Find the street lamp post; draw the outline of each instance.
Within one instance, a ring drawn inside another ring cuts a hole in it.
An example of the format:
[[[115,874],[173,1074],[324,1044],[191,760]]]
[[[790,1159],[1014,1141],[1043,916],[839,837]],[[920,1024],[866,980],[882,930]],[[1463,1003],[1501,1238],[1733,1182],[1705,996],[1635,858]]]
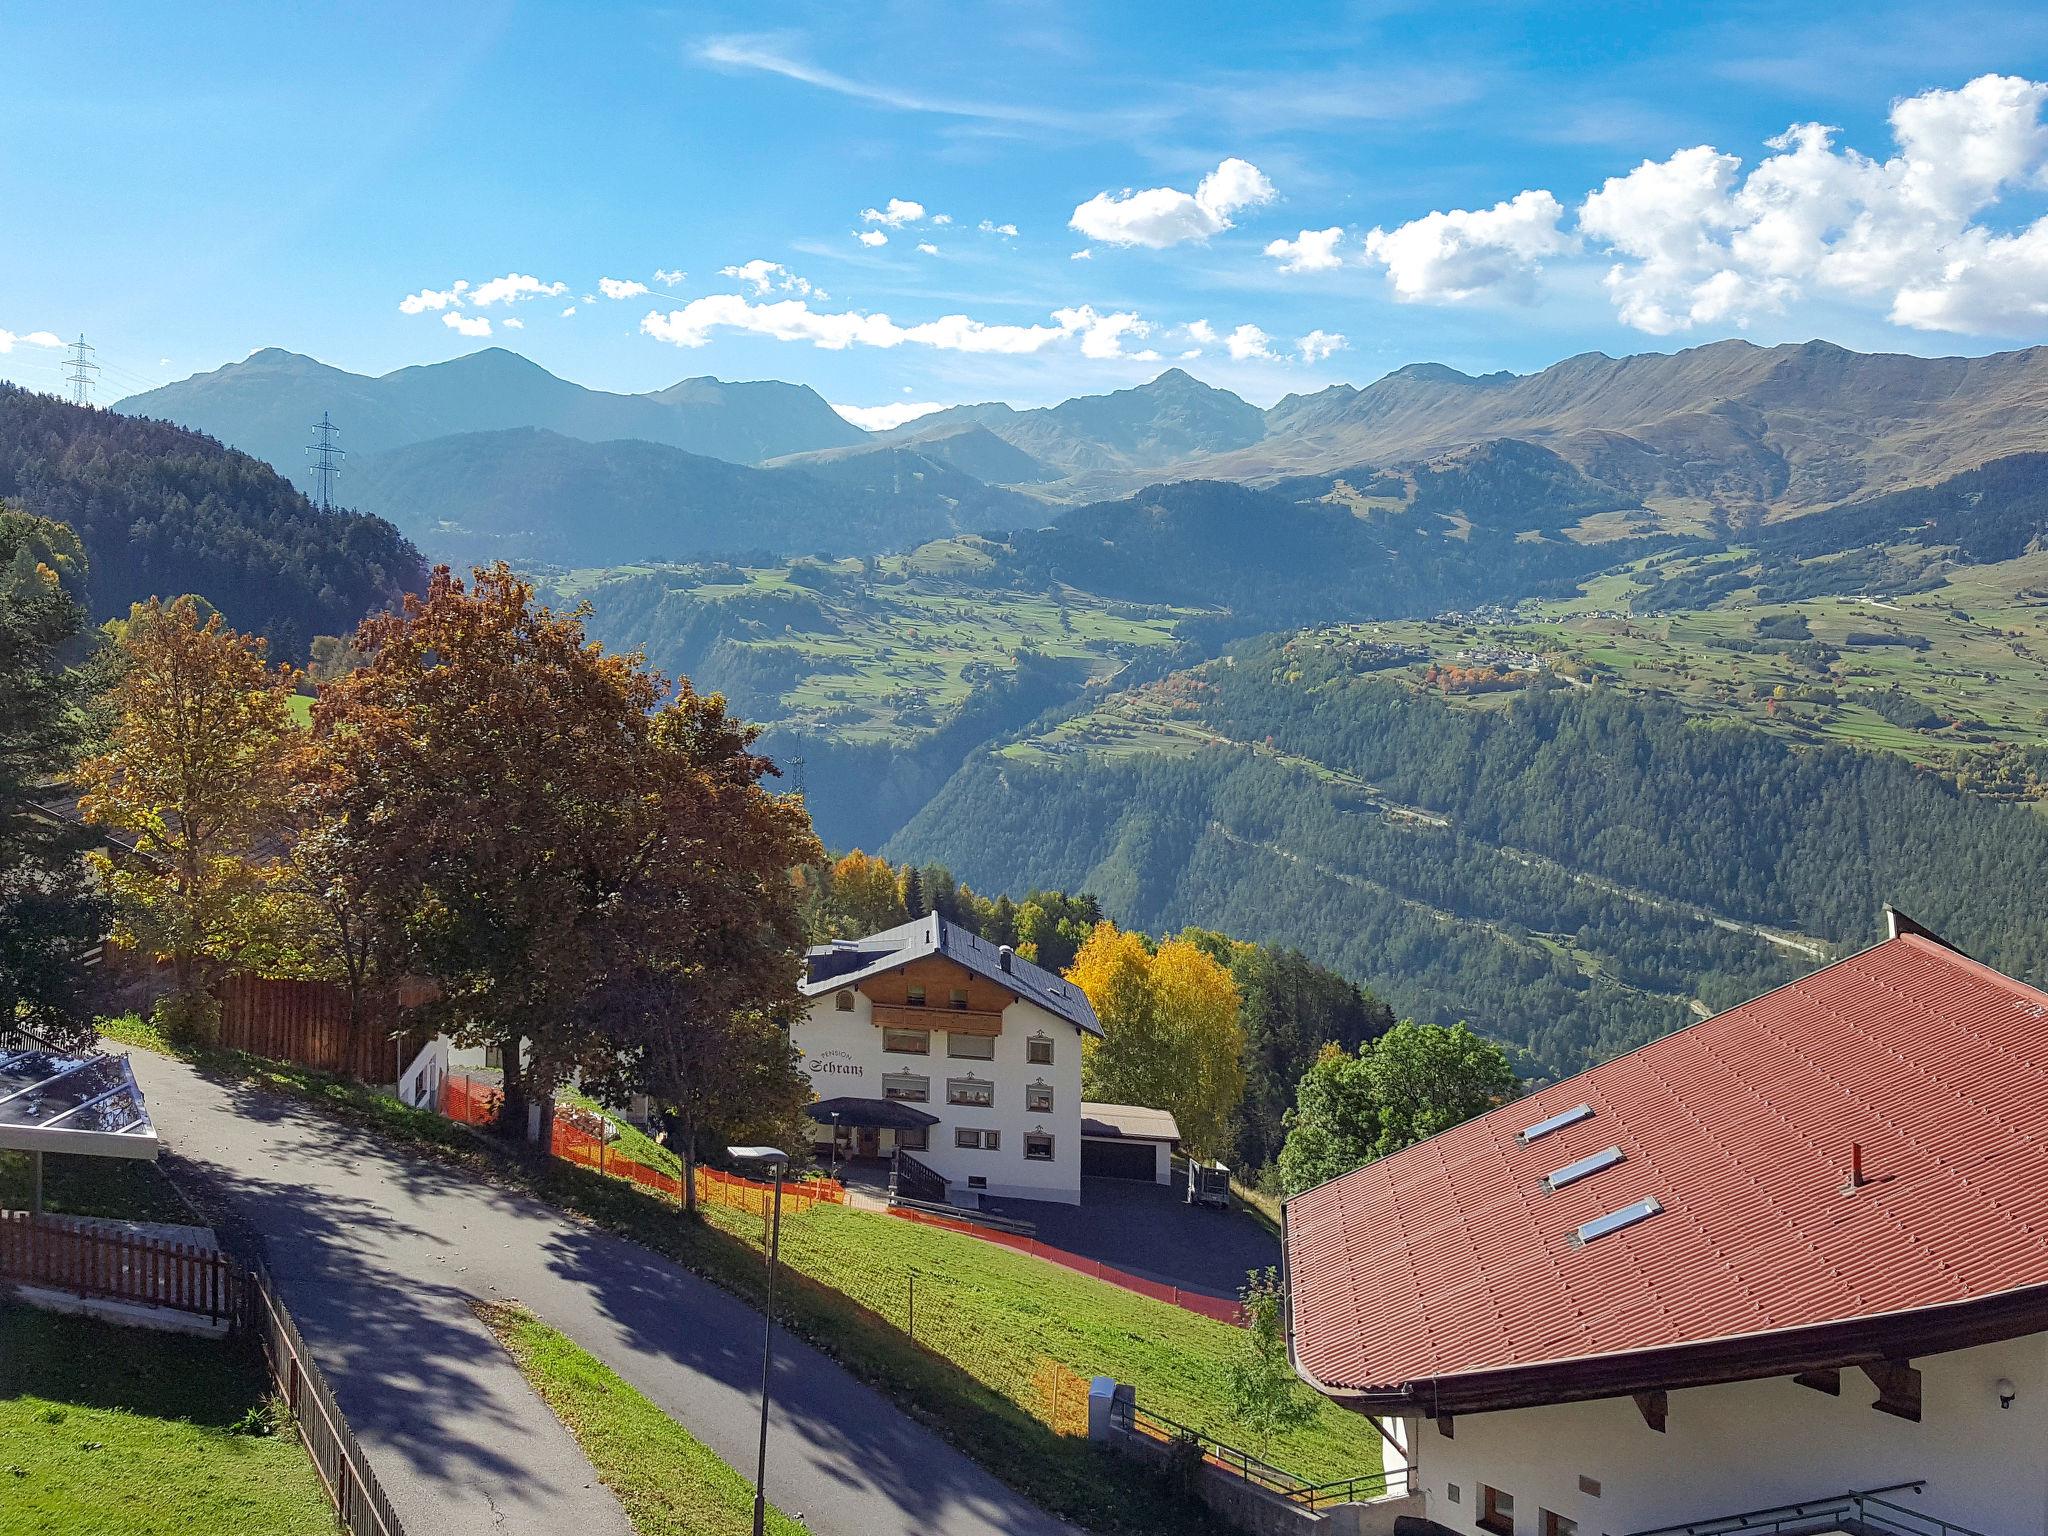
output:
[[[840,1152],[839,1133],[840,1112],[835,1110],[830,1113],[833,1129],[833,1178],[837,1180],[839,1173]]]
[[[753,1536],[765,1536],[765,1463],[769,1413],[774,1289],[779,1257],[779,1222],[783,1173],[788,1161],[787,1153],[772,1147],[739,1147],[730,1149],[733,1156],[743,1161],[769,1164],[773,1170],[773,1211],[767,1248],[767,1288],[764,1322],[760,1417],[753,1522]]]

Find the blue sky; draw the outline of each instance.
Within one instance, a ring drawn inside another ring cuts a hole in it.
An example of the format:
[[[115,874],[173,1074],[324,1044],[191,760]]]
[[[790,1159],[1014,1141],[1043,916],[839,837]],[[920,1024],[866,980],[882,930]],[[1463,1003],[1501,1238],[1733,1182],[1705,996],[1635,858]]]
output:
[[[2048,340],[2047,17],[2035,6],[1348,5],[872,4],[705,6],[11,6],[1,18],[0,375],[54,387],[60,359],[46,339],[87,333],[106,369],[102,400],[279,345],[369,373],[504,344],[581,383],[637,391],[696,374],[797,379],[854,408],[1001,398],[1025,405],[1128,385],[1175,363],[1260,402],[1420,360],[1525,372],[1577,351],[1665,350],[1736,334],[1764,343],[1819,335],[1862,349],[1976,353]]]

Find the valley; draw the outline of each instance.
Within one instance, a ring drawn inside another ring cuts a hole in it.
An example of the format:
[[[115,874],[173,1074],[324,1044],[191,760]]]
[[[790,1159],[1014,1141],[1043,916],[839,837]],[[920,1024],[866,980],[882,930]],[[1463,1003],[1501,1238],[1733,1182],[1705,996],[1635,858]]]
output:
[[[376,426],[353,488],[434,557],[511,559],[560,607],[587,603],[590,634],[732,699],[830,844],[945,865],[980,891],[1088,890],[1113,918],[1157,932],[1193,924],[1300,948],[1422,1019],[1474,1021],[1541,1078],[1608,1057],[1864,943],[1883,899],[1901,900],[2008,970],[2048,964],[2048,930],[2025,915],[2032,863],[2048,850],[2048,558],[2048,463],[2030,411],[2048,353],[1928,360],[1726,341],[1665,356],[1573,358],[1534,375],[1473,377],[1426,365],[1259,410],[1174,368],[1141,386],[1040,408],[962,405],[871,435],[838,421],[807,392],[698,379],[645,397],[590,393],[497,352],[346,385]],[[309,360],[273,353],[134,403],[264,443],[259,384],[319,392],[339,385]]]

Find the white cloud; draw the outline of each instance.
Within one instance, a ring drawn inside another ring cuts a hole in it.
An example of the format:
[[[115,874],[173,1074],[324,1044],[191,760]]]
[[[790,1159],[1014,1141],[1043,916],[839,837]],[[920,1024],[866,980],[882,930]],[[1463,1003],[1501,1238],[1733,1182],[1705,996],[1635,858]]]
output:
[[[492,324],[489,318],[480,316],[471,316],[451,311],[442,315],[442,323],[465,337],[484,337],[492,334]]]
[[[1069,260],[1074,261],[1080,261],[1091,260],[1093,256],[1092,248],[1083,248],[1070,253]]]
[[[836,403],[831,408],[854,425],[871,432],[887,431],[947,407],[937,402],[897,402],[865,407]]]
[[[624,280],[604,277],[599,280],[599,291],[608,299],[621,300],[647,294],[650,290],[647,285],[636,280]]]
[[[1201,180],[1193,193],[1165,187],[1116,194],[1100,193],[1075,209],[1069,225],[1091,239],[1113,244],[1161,249],[1187,241],[1203,241],[1233,226],[1232,216],[1246,208],[1272,201],[1276,193],[1266,176],[1244,159],[1228,158]]]
[[[1526,191],[1489,209],[1438,211],[1390,230],[1375,228],[1364,238],[1367,258],[1385,267],[1396,298],[1405,302],[1452,303],[1486,295],[1527,296],[1543,258],[1569,253],[1575,242],[1561,227],[1564,208],[1549,191]]]
[[[1312,365],[1347,347],[1347,339],[1341,334],[1327,332],[1318,328],[1296,339],[1296,347],[1303,363]]]
[[[857,233],[856,238],[862,245],[870,247],[879,247],[888,243],[888,236],[879,229]]]
[[[1013,223],[998,224],[984,217],[978,226],[980,233],[997,235],[1009,238],[1017,238],[1019,228]]]
[[[777,291],[809,296],[815,294],[812,284],[780,264],[757,258],[745,263],[721,268],[721,275],[747,283],[757,296]]]
[[[61,339],[51,332],[41,330],[22,334],[0,328],[0,354],[11,353],[18,344],[43,348],[61,348],[64,344]]]
[[[438,311],[461,305],[463,293],[469,286],[466,280],[457,280],[449,289],[443,290],[424,289],[401,300],[399,307],[402,313],[410,315],[431,311]]]
[[[653,274],[655,281],[666,288],[672,288],[684,282],[687,276],[686,272],[680,269],[664,269],[656,268]]]
[[[1153,358],[1157,353],[1125,353],[1122,339],[1127,336],[1142,339],[1150,334],[1151,326],[1134,313],[1126,312],[1100,315],[1086,305],[1055,311],[1054,319],[1064,327],[1076,330],[1081,334],[1081,350],[1084,357],[1095,359],[1108,359],[1126,356]]]
[[[936,245],[930,242],[919,242],[916,248],[918,252],[929,255],[939,255],[939,249]]]
[[[951,225],[954,219],[950,214],[940,213],[932,215],[929,221],[933,227],[942,227]]]
[[[1218,339],[1218,334],[1212,324],[1205,318],[1189,322],[1185,328],[1186,334],[1200,345],[1213,345]]]
[[[1280,261],[1280,270],[1293,273],[1336,269],[1344,263],[1337,249],[1343,234],[1342,226],[1333,226],[1323,230],[1302,230],[1295,240],[1275,239],[1264,248],[1264,255]]]
[[[1744,176],[1740,158],[1703,144],[1606,180],[1580,207],[1580,229],[1616,258],[1605,279],[1623,321],[1657,335],[1726,322],[1739,325],[1809,294],[1884,306],[1892,323],[1923,330],[1994,333],[2035,329],[2048,314],[2048,219],[2005,231],[1978,221],[2006,192],[2048,182],[2048,85],[2011,76],[1984,75],[1957,89],[1932,90],[1894,103],[1889,118],[1897,153],[1882,162],[1835,143],[1837,130],[1818,123],[1797,124],[1766,144],[1770,152]]]
[[[561,311],[561,317],[566,318],[572,316],[577,313],[578,305],[571,304]]]
[[[860,217],[863,222],[885,225],[890,228],[900,228],[905,225],[922,221],[926,213],[924,205],[915,201],[891,197],[883,209],[870,207],[861,212]]]
[[[1026,355],[1078,336],[1084,357],[1120,357],[1122,336],[1143,336],[1148,328],[1135,314],[1100,314],[1087,305],[1057,310],[1050,325],[989,324],[958,314],[901,327],[884,313],[815,311],[804,299],[786,299],[757,304],[738,294],[706,296],[667,313],[652,310],[641,322],[642,333],[684,347],[703,347],[717,331],[740,331],[839,351],[856,345],[888,349],[908,344],[961,353]]]
[[[503,317],[499,323],[506,328],[513,329],[524,329],[524,321],[515,317]]]
[[[511,273],[474,286],[465,295],[467,302],[481,308],[500,303],[512,303],[540,297],[557,297],[567,292],[567,285],[561,282],[545,283],[530,275]]]
[[[1279,361],[1279,356],[1271,349],[1269,336],[1254,324],[1241,324],[1230,334],[1225,343],[1230,357],[1236,361]]]

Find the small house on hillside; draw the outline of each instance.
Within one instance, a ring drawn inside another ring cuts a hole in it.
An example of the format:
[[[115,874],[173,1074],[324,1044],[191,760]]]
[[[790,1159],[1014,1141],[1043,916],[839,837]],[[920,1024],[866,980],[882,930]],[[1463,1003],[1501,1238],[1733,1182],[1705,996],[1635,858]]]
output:
[[[810,1113],[823,1138],[820,1159],[875,1159],[891,1159],[900,1150],[947,1182],[946,1200],[970,1205],[988,1196],[1078,1204],[1082,1168],[1081,1041],[1102,1031],[1086,995],[1058,975],[933,914],[865,938],[837,941],[810,949],[802,988],[811,1005],[792,1033],[819,1098]]]
[[[1508,1536],[1646,1536],[1679,1532],[1880,1530],[2042,1536],[2048,1521],[2048,994],[2003,976],[1894,913],[1885,943],[1298,1196],[1284,1207],[1291,1346],[1298,1371],[1321,1392],[1381,1423],[1436,1529]]]

